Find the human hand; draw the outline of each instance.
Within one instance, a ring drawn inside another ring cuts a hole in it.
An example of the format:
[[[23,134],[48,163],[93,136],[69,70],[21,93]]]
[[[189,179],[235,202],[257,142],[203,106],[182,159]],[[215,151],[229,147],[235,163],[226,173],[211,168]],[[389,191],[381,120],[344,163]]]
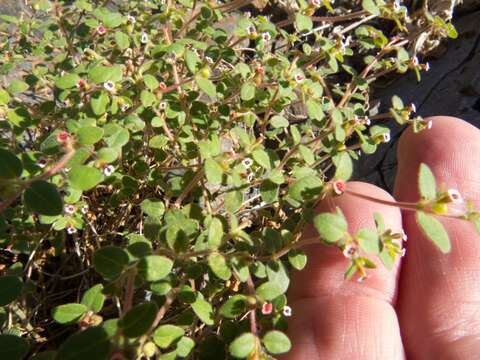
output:
[[[362,227],[374,227],[373,212],[381,212],[387,226],[398,232],[404,228],[408,236],[406,257],[391,272],[378,263],[378,268],[369,272],[370,277],[361,283],[342,280],[348,261],[337,248],[313,245],[305,249],[308,255],[308,264],[304,270],[293,275],[290,296],[293,312],[288,331],[293,343],[292,351],[281,359],[295,360],[340,359],[479,359],[480,352],[480,238],[471,224],[453,219],[441,219],[452,241],[452,251],[443,255],[421,232],[416,224],[413,212],[401,212],[397,209],[344,194],[333,201],[321,203],[319,211],[332,211],[338,205],[347,218],[351,232]],[[397,180],[395,186],[395,196],[398,201],[418,201],[416,181],[420,163],[426,163],[434,173],[439,184],[458,189],[465,197],[474,201],[477,208],[480,204],[480,130],[459,119],[448,117],[433,117],[433,128],[414,135],[410,128],[402,136],[399,143]],[[391,200],[391,196],[376,186],[359,182],[347,183],[347,189],[384,199]],[[306,230],[305,237],[314,236],[314,228]]]

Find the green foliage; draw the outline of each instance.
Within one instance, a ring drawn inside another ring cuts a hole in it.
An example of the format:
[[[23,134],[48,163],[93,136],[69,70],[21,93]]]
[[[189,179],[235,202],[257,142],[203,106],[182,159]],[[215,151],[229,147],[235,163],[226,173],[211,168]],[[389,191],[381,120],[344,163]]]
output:
[[[387,228],[377,214],[377,230],[362,229],[351,235],[342,212],[314,214],[318,201],[339,195],[333,186],[352,177],[355,161],[362,153],[371,154],[391,137],[387,126],[369,125],[371,119],[392,118],[418,132],[430,126],[396,95],[387,114],[377,114],[372,105],[371,88],[381,74],[414,72],[418,77],[427,66],[411,56],[413,45],[438,43],[439,38],[458,36],[452,24],[437,14],[418,12],[380,0],[297,2],[298,10],[274,0],[260,15],[255,1],[246,8],[246,2],[132,0],[99,2],[91,0],[61,1],[37,0],[27,2],[28,16],[0,15],[0,113],[0,248],[14,255],[0,273],[0,310],[11,315],[8,326],[0,322],[0,359],[23,359],[30,350],[36,360],[135,358],[265,358],[290,351],[282,308],[286,306],[291,271],[304,269],[308,259],[301,246],[318,241],[338,248],[351,261],[345,277],[363,276],[375,266],[370,257],[378,256],[389,269],[402,254],[401,235]],[[447,235],[434,216],[451,216],[453,194],[438,186],[427,166],[421,165],[418,182],[422,199],[405,207],[416,210],[420,228],[444,252],[451,250]],[[470,207],[461,217],[480,225],[478,212]],[[257,334],[247,333],[252,312],[258,312]],[[301,237],[304,228],[313,225],[319,233],[312,240]],[[260,314],[261,305],[272,302],[272,314]],[[267,16],[272,7],[280,16]],[[335,17],[335,21],[318,21],[324,17]],[[415,49],[419,56],[427,49]]]

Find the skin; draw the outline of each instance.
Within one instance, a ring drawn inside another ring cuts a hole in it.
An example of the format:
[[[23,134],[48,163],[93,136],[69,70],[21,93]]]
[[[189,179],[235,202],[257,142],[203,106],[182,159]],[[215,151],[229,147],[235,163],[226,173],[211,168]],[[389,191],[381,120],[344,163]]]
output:
[[[345,213],[351,233],[362,227],[374,227],[373,212],[381,212],[387,226],[398,232],[403,228],[408,236],[406,255],[391,273],[378,263],[378,268],[369,271],[369,277],[363,282],[342,280],[348,261],[338,249],[318,244],[305,248],[309,259],[305,270],[293,273],[290,295],[293,312],[289,327],[289,335],[293,342],[292,352],[280,358],[284,360],[349,359],[478,359],[480,350],[480,238],[472,224],[458,220],[440,219],[450,235],[453,250],[448,254],[442,254],[422,233],[416,224],[413,213],[382,205],[345,194],[319,205],[318,212],[333,211],[337,205]],[[415,135],[410,128],[401,137],[398,150],[398,174],[395,189],[395,200],[415,202],[419,199],[416,182],[419,164],[426,163],[436,176],[438,186],[458,189],[466,199],[473,200],[477,209],[480,205],[480,130],[459,119],[450,117],[432,117],[433,128]],[[391,196],[380,188],[366,183],[349,182],[346,189],[393,201]],[[314,236],[315,230],[311,227],[305,231],[305,237]]]

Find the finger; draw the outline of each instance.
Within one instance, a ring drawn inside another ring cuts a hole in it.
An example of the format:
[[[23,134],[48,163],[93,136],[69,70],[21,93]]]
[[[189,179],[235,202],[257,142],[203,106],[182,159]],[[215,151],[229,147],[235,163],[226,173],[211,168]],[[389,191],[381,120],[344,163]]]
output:
[[[395,298],[398,264],[391,273],[380,265],[377,269],[370,271],[370,277],[361,283],[344,280],[344,274],[349,262],[337,248],[320,245],[313,245],[306,248],[308,263],[304,270],[293,274],[290,296],[292,300],[293,316],[289,325],[289,331],[293,344],[292,350],[285,359],[297,360],[302,359],[399,359],[404,358],[398,323],[392,304]],[[320,205],[318,212],[333,211],[337,205],[341,208],[348,222],[351,234],[361,227],[375,228],[372,214],[378,212],[382,214],[387,226],[396,231],[401,231],[401,215],[398,209],[363,200],[345,193],[331,202],[325,202]],[[347,183],[347,189],[390,201],[392,197],[382,190],[372,185],[364,183]],[[317,231],[310,227],[304,234],[305,238],[315,236]]]
[[[480,353],[480,264],[480,239],[471,224],[458,220],[441,220],[450,236],[452,243],[452,252],[446,255],[441,253],[421,232],[415,222],[414,214],[405,212],[403,216],[405,229],[409,237],[406,260],[403,265],[399,289],[398,311],[407,355],[415,359],[462,359],[477,358]],[[439,184],[443,184],[448,188],[456,188],[468,198],[477,200],[479,206],[480,164],[480,131],[459,119],[448,117],[434,117],[432,129],[415,135],[410,128],[401,138],[398,151],[399,165],[396,186],[396,196],[398,200],[415,202],[419,199],[416,184],[419,163],[426,163],[432,170]]]

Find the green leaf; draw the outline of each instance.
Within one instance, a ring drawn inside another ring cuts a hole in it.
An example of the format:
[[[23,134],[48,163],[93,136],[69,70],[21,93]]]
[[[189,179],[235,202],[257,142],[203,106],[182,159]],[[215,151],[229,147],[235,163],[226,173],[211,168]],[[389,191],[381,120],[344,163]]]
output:
[[[450,240],[448,234],[445,229],[441,222],[432,215],[425,213],[421,211],[416,211],[416,220],[423,233],[444,253],[449,253],[451,249],[451,245]]]
[[[158,327],[153,334],[153,340],[157,346],[158,346],[162,349],[165,349],[169,347],[177,340],[181,338],[185,334],[184,330],[180,327],[173,325],[167,324]]]
[[[102,310],[105,300],[105,296],[103,293],[104,286],[101,284],[96,284],[85,292],[82,298],[81,303],[86,306],[90,310],[96,313]]]
[[[254,84],[250,82],[246,82],[248,83],[244,83],[241,88],[240,96],[242,100],[247,101],[252,100],[255,96],[255,92],[256,88]]]
[[[217,277],[223,280],[229,280],[232,274],[230,269],[228,266],[224,256],[221,254],[217,253],[213,253],[208,256],[208,263],[210,267],[210,268]]]
[[[57,354],[56,359],[61,360],[83,360],[87,359],[92,360],[107,360],[112,348],[109,335],[102,327],[92,327],[71,336],[65,341],[61,345]]]
[[[192,308],[195,313],[200,319],[202,321],[207,325],[213,325],[214,323],[214,312],[212,307],[211,304],[199,296],[197,296],[197,298],[194,303],[191,304]]]
[[[399,96],[395,95],[393,96],[392,97],[392,105],[395,110],[401,110],[405,107],[404,106],[402,99]]]
[[[0,149],[0,178],[7,179],[11,179],[19,177],[22,173],[23,169],[22,163],[19,158],[9,151],[4,149]]]
[[[5,90],[1,88],[0,89],[0,105],[6,105],[8,104],[10,100],[10,96],[8,92]]]
[[[307,109],[307,113],[310,118],[315,119],[321,121],[325,116],[321,104],[317,101],[312,99],[308,99],[305,104]]]
[[[367,11],[373,15],[375,15],[379,16],[380,14],[380,10],[376,4],[374,0],[362,0],[362,5],[363,9]]]
[[[252,155],[253,159],[261,166],[269,171],[272,167],[271,160],[269,154],[264,150],[262,149],[258,149],[254,151],[253,150]]]
[[[123,329],[122,334],[128,338],[135,338],[143,335],[147,333],[150,328],[155,320],[157,313],[158,309],[157,305],[153,302],[149,302],[147,303],[139,304],[127,312],[121,320],[119,325]]]
[[[337,179],[340,179],[347,180],[351,177],[353,170],[353,163],[351,158],[347,152],[341,152],[332,158],[333,162],[336,167],[335,175],[333,176]]]
[[[201,61],[198,56],[195,52],[189,49],[186,49],[184,54],[185,58],[185,62],[188,69],[192,74],[194,74],[198,71],[198,67],[201,63]]]
[[[87,191],[93,188],[100,183],[103,179],[103,173],[99,170],[90,166],[79,165],[72,168],[69,173],[70,184],[73,188],[84,191]]]
[[[128,48],[130,45],[130,38],[124,33],[120,31],[116,31],[115,34],[115,40],[120,50],[124,50]]]
[[[205,161],[204,165],[205,173],[207,179],[209,183],[216,185],[218,185],[222,183],[223,173],[223,169],[220,164],[214,160],[208,157]]]
[[[105,113],[110,100],[108,95],[104,90],[100,92],[93,95],[92,96],[90,103],[92,110],[95,115],[100,116],[104,114]]]
[[[307,261],[307,257],[305,253],[300,249],[292,249],[288,254],[288,259],[291,265],[297,270],[302,270],[306,265]]]
[[[96,271],[103,276],[106,280],[113,280],[117,278],[122,272],[129,262],[129,258],[128,255],[122,248],[114,246],[106,246],[96,251],[94,255],[93,262]]]
[[[289,196],[298,201],[302,201],[309,200],[320,194],[323,187],[323,182],[318,177],[314,176],[307,176],[300,179],[290,186],[288,192]]]
[[[105,131],[101,128],[93,126],[87,126],[79,129],[77,133],[78,139],[81,144],[86,145],[92,145],[96,143],[102,139],[104,132]]]
[[[140,204],[141,208],[144,213],[150,216],[162,217],[164,215],[165,211],[165,207],[164,203],[160,200],[156,199],[146,199]]]
[[[348,229],[348,225],[342,213],[335,214],[331,213],[321,213],[314,218],[314,225],[320,235],[321,239],[328,243],[334,243],[338,241],[343,238],[346,234]]]
[[[313,22],[309,16],[302,15],[301,13],[297,12],[295,16],[295,25],[296,29],[300,32],[308,31],[312,30],[313,26]]]
[[[61,214],[63,210],[63,203],[55,185],[42,180],[36,180],[30,184],[24,194],[24,201],[27,206],[36,212],[42,215],[53,216]]]
[[[145,85],[152,91],[158,88],[159,84],[158,80],[152,75],[148,74],[145,74],[143,78]]]
[[[391,256],[394,256],[394,254],[391,254],[389,250],[385,248],[380,252],[379,257],[380,261],[381,260],[383,264],[388,270],[392,270],[394,266],[395,262],[395,258]]]
[[[76,87],[77,84],[80,79],[80,78],[77,74],[73,73],[71,74],[67,74],[58,78],[55,82],[56,87],[63,90],[72,88]]]
[[[152,106],[157,102],[157,98],[156,97],[152,92],[145,90],[144,89],[141,93],[141,97],[140,95],[142,105],[147,108]]]
[[[164,278],[171,272],[173,265],[173,261],[166,257],[158,255],[150,255],[144,257],[138,262],[137,267],[139,274],[147,281],[151,282],[160,280]]]
[[[244,333],[236,338],[229,346],[229,351],[232,356],[236,358],[245,358],[249,356],[253,351],[255,347],[256,341],[255,336],[251,333]]]
[[[280,286],[274,282],[270,281],[267,281],[259,286],[256,290],[257,295],[263,300],[268,301],[274,300],[276,298],[284,293],[284,292]]]
[[[7,89],[12,95],[16,95],[20,93],[25,92],[29,87],[29,85],[23,81],[16,79],[11,81]]]
[[[62,324],[73,323],[78,321],[85,315],[88,310],[87,306],[83,304],[73,303],[69,303],[71,304],[66,304],[60,305],[52,309],[52,316],[55,321]]]
[[[218,248],[221,244],[223,238],[224,232],[223,225],[220,219],[215,217],[211,220],[209,227],[208,234],[208,241],[209,245],[213,248]]]
[[[24,339],[18,336],[6,334],[0,334],[0,359],[11,360],[22,360],[27,354],[29,350],[29,346],[28,342]]]
[[[23,284],[19,277],[11,275],[0,276],[0,306],[6,306],[20,296],[21,292],[22,292]],[[0,352],[1,354],[1,347]]]
[[[88,74],[89,80],[96,84],[101,84],[108,81],[118,82],[122,81],[123,73],[122,69],[120,65],[108,66],[97,65],[90,70]]]
[[[243,314],[244,314],[247,308],[247,297],[244,295],[238,294],[240,295],[234,295],[227,300],[222,306],[220,310],[220,313],[227,318],[234,318]]]
[[[209,96],[212,98],[216,98],[217,94],[215,84],[214,86],[213,82],[208,79],[203,78],[199,77],[196,77],[195,80],[199,88]]]
[[[273,330],[266,333],[262,340],[268,352],[272,354],[280,354],[287,353],[291,348],[291,343],[289,339],[285,334],[277,330]]]
[[[307,165],[313,165],[313,164],[315,161],[315,155],[313,151],[308,147],[304,145],[300,145],[299,148],[299,152],[301,156]]]
[[[267,204],[273,203],[274,202],[278,200],[279,191],[280,187],[276,184],[268,179],[264,181],[263,181],[260,187],[260,193],[263,201]]]
[[[285,128],[289,126],[289,122],[285,117],[278,115],[274,115],[270,120],[270,125],[274,128]]]
[[[230,191],[226,194],[225,199],[225,206],[226,210],[230,213],[234,213],[235,212],[239,209],[243,202],[243,195],[242,191],[238,190],[234,191]]]
[[[195,346],[195,343],[191,338],[184,336],[178,341],[176,348],[176,352],[177,356],[185,358],[189,355]]]
[[[357,231],[356,237],[362,250],[369,254],[378,255],[380,252],[380,240],[377,232],[370,229],[364,228]]]
[[[425,163],[421,163],[419,168],[418,183],[420,195],[427,200],[432,200],[436,198],[436,181],[434,176],[432,172],[429,167]]]

